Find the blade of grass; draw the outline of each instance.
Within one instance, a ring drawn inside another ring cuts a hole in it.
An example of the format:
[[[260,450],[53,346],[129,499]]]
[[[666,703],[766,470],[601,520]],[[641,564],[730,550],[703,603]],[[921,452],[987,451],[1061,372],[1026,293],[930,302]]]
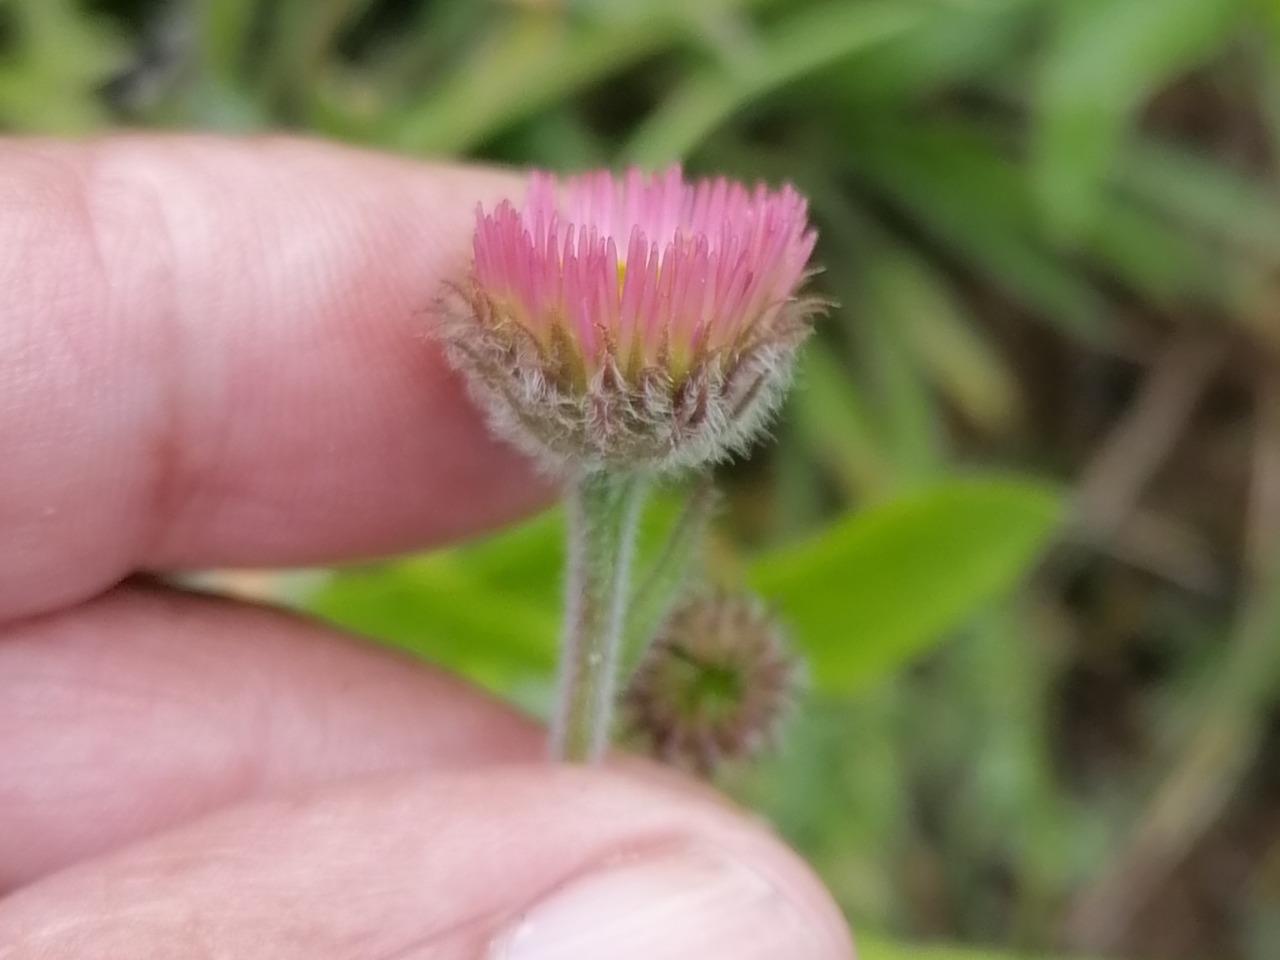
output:
[[[834,95],[848,103],[863,104],[872,101],[901,101],[959,85],[969,78],[981,78],[996,66],[1022,57],[1026,39],[1043,5],[1042,0],[989,0],[985,2],[945,4],[915,28],[847,62],[824,72],[805,88],[819,95]]]
[[[1201,233],[1205,236],[1273,264],[1280,256],[1280,191],[1275,183],[1268,183],[1237,172],[1224,163],[1192,152],[1185,148],[1148,138],[1137,138],[1118,156],[1115,179],[1120,189],[1166,217]]]
[[[276,5],[273,51],[267,59],[269,66],[265,79],[268,98],[279,108],[301,112],[308,106],[315,93],[319,74],[324,71],[326,57],[344,26],[368,10],[374,0],[287,0]]]
[[[870,116],[855,119],[844,132],[851,142],[843,160],[848,167],[946,245],[953,256],[982,271],[999,290],[1037,312],[1074,337],[1101,343],[1107,335],[1102,297],[1085,278],[1045,250],[1038,242],[1033,206],[1024,173],[988,138],[973,128],[953,123],[928,125]]]
[[[882,447],[883,440],[875,427],[869,401],[859,383],[839,362],[832,348],[822,344],[814,344],[805,351],[795,387],[788,404],[789,417],[803,441],[831,471],[851,498],[860,501],[882,497],[892,488],[894,469]]]
[[[389,115],[384,136],[393,145],[415,152],[459,153],[473,147],[505,127],[684,40],[688,20],[718,10],[760,5],[771,0],[701,0],[678,16],[679,8],[667,4],[651,9],[648,16],[600,22],[574,22],[549,11],[513,11],[476,51],[419,105]]]
[[[888,240],[878,251],[876,270],[882,277],[882,282],[894,290],[898,308],[892,321],[901,328],[905,342],[923,371],[968,421],[991,433],[1002,433],[1017,419],[1019,408],[1018,388],[1005,364],[955,294],[952,286],[934,269],[903,246]]]
[[[626,159],[643,164],[660,164],[682,157],[744,105],[802,76],[900,36],[920,24],[934,6],[907,0],[869,0],[856,4],[827,4],[802,10],[760,37],[759,47],[747,61],[731,72],[714,65],[695,72],[645,121],[621,152]]]
[[[1133,123],[1137,111],[1150,96],[1185,71],[1219,53],[1246,8],[1243,0],[1079,0],[1054,5],[1055,23],[1039,66],[1034,101],[1033,147],[1035,192],[1050,235],[1063,244],[1077,244],[1087,235],[1102,207],[1105,181],[1117,151]]]

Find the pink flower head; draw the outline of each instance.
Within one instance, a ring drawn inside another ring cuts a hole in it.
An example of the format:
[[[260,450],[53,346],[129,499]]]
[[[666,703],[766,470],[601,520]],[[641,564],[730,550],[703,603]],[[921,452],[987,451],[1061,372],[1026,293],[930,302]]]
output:
[[[796,346],[807,332],[816,301],[795,299],[817,237],[806,219],[806,200],[788,185],[775,192],[761,184],[751,189],[722,178],[685,183],[678,166],[662,174],[594,172],[560,182],[548,173],[534,173],[523,210],[506,200],[490,213],[478,209],[466,317],[449,316],[443,330],[456,364],[467,373],[501,431],[558,466],[571,462],[588,468],[692,466],[719,458],[743,446],[780,399]]]

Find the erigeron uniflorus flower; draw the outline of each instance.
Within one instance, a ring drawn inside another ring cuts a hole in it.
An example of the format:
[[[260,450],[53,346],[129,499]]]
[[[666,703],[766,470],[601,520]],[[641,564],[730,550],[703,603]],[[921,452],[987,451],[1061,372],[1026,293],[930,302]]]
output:
[[[685,182],[678,166],[659,174],[595,172],[559,181],[547,173],[534,173],[522,208],[505,201],[490,212],[478,209],[470,274],[443,311],[440,333],[452,363],[462,371],[496,431],[555,471],[658,471],[707,465],[745,447],[776,408],[788,382],[795,350],[807,333],[819,301],[797,295],[815,242],[804,198],[791,188],[745,187],[722,178]]]

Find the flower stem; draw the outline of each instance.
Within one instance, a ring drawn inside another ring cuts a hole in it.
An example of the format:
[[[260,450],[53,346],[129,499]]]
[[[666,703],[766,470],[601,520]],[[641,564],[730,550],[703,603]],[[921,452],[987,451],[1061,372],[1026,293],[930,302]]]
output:
[[[617,669],[628,596],[631,559],[645,483],[641,476],[582,473],[569,480],[565,493],[568,539],[564,634],[562,640],[558,696],[551,731],[552,759],[592,763],[603,755],[611,721]]]

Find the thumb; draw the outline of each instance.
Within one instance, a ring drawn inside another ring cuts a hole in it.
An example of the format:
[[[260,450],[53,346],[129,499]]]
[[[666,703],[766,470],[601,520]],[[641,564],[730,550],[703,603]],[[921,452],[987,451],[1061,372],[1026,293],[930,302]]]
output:
[[[352,783],[303,800],[249,804],[42,880],[0,902],[0,959],[231,956],[243,960],[580,960],[851,960],[853,954],[844,925],[828,896],[800,861],[758,827],[714,800],[609,772],[528,766]]]

